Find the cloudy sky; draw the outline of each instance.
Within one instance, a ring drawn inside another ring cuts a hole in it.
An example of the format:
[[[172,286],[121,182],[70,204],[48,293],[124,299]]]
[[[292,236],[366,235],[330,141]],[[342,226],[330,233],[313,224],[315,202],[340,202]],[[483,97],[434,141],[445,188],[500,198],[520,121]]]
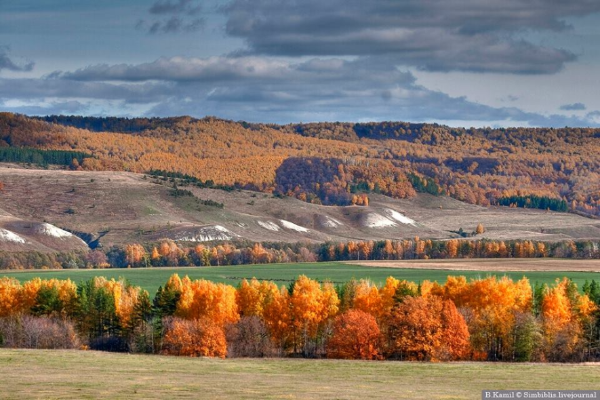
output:
[[[147,0],[0,0],[0,110],[34,115],[61,114],[133,116],[213,115],[224,118],[257,122],[362,121],[398,120],[416,122],[435,122],[455,126],[600,126],[600,17],[599,0]]]

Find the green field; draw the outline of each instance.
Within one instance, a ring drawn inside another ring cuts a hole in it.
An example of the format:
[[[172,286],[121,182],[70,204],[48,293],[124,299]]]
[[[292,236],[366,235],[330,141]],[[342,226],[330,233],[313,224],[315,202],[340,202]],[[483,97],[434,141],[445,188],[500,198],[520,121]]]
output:
[[[389,276],[416,282],[427,280],[445,282],[448,275],[463,275],[469,278],[485,277],[491,274],[498,276],[506,275],[514,279],[519,279],[526,275],[532,283],[538,282],[552,284],[556,278],[569,277],[581,288],[586,279],[600,281],[600,273],[592,272],[564,272],[560,271],[550,272],[533,271],[529,272],[496,272],[476,271],[382,268],[367,267],[340,263],[298,263],[294,264],[270,264],[212,267],[195,267],[131,269],[79,270],[31,270],[14,272],[10,271],[0,272],[0,276],[7,276],[14,277],[23,282],[38,276],[47,279],[54,278],[65,279],[69,278],[78,283],[94,276],[104,276],[108,278],[126,277],[132,284],[140,286],[154,294],[159,286],[164,284],[173,273],[177,273],[182,277],[186,275],[193,279],[198,279],[202,278],[235,285],[242,279],[255,277],[262,280],[273,280],[281,285],[287,285],[299,275],[304,274],[314,279],[323,280],[328,279],[336,283],[342,283],[354,278],[358,279],[367,278],[381,284]]]
[[[406,362],[285,359],[203,359],[79,351],[60,351],[0,349],[0,397],[17,399],[32,398],[91,398],[114,399],[125,398],[164,399],[168,398],[241,399],[480,399],[482,389],[517,389],[550,390],[600,389],[600,369],[598,365],[582,364],[444,363],[414,363]]]

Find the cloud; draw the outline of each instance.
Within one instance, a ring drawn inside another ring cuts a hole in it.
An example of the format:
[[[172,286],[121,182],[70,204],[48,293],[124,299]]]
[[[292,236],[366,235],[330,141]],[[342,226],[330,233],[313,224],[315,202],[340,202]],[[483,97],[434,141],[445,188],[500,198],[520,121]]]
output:
[[[191,0],[180,0],[176,2],[172,2],[169,0],[155,2],[148,10],[149,14],[159,17],[149,21],[141,18],[136,24],[136,29],[146,31],[150,34],[190,33],[198,31],[204,28],[206,22],[204,18],[196,16],[202,12],[202,6],[197,4]]]
[[[0,106],[3,111],[32,115],[54,115],[65,114],[72,115],[86,113],[89,109],[88,105],[80,102],[72,100],[73,101],[55,102],[50,102],[42,104],[29,104],[11,105],[3,104]]]
[[[141,21],[135,26],[139,29],[147,30],[149,34],[166,33],[193,32],[200,30],[204,27],[205,21],[200,18],[189,21],[186,21],[178,17],[172,17],[162,21],[156,21],[148,26],[145,21]]]
[[[153,80],[176,81],[203,81],[212,82],[262,78],[272,80],[285,77],[290,71],[291,67],[289,63],[261,57],[244,57],[236,58],[224,57],[194,58],[174,57],[172,58],[161,58],[153,62],[134,65],[125,64],[111,65],[103,64],[90,66],[71,72],[54,72],[51,76],[69,80],[90,81],[146,81]],[[298,68],[310,68],[310,64],[301,64]]]
[[[14,61],[10,58],[8,52],[8,48],[0,46],[0,72],[4,69],[6,70],[22,72],[27,72],[33,70],[35,63],[31,61],[24,63],[18,63]]]
[[[162,14],[182,14],[195,15],[201,12],[202,8],[201,5],[195,5],[192,0],[180,0],[177,2],[172,2],[168,0],[166,1],[157,1],[150,7],[149,12],[151,14],[161,15]]]
[[[569,28],[564,19],[568,17],[588,15],[600,11],[600,2],[588,0],[575,0],[568,2],[548,2],[537,0],[505,0],[501,3],[477,0],[369,0],[305,0],[301,2],[294,0],[234,0],[223,9],[227,17],[226,30],[229,35],[245,39],[245,53],[290,56],[350,56],[383,55],[394,57],[399,65],[411,66],[431,71],[446,71],[499,72],[523,74],[543,74],[554,73],[562,69],[564,64],[576,60],[576,55],[566,50],[539,45],[520,38],[518,34],[529,31],[561,31]]]
[[[213,115],[236,120],[282,123],[308,121],[402,120],[416,122],[464,121],[479,126],[493,122],[501,125],[564,126],[597,126],[595,119],[528,113],[513,107],[496,108],[477,103],[462,97],[454,97],[419,85],[411,72],[397,68],[392,60],[382,57],[361,57],[351,60],[339,58],[316,58],[293,61],[256,56],[236,57],[222,57],[202,58],[162,58],[153,62],[137,64],[94,65],[73,71],[55,72],[41,79],[0,79],[0,98],[18,98],[33,102],[53,98],[91,102],[116,101],[128,108],[138,106],[144,108],[148,116],[167,116],[187,114],[197,117]]]
[[[582,103],[575,103],[571,104],[566,104],[561,106],[560,109],[560,110],[569,111],[581,111],[586,110],[586,106]]]
[[[87,99],[91,101],[110,100],[122,100],[128,103],[145,104],[166,100],[171,96],[175,96],[177,89],[172,83],[164,83],[150,82],[138,84],[117,84],[105,82],[78,82],[48,77],[46,78],[30,78],[0,79],[0,100],[13,100],[43,103],[49,98],[74,100]]]

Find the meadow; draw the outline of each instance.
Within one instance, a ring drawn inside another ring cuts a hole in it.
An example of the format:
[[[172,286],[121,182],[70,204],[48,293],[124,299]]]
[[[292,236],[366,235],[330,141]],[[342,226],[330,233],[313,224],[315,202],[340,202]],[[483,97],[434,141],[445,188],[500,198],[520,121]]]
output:
[[[600,389],[600,368],[594,364],[470,363],[449,363],[383,362],[328,360],[285,359],[218,359],[175,357],[82,351],[30,350],[0,349],[0,385],[6,398],[146,398],[198,398],[329,399],[390,399],[480,399],[482,389]]]
[[[14,277],[23,282],[39,277],[46,279],[70,279],[78,283],[96,276],[111,278],[125,277],[131,284],[145,288],[152,296],[159,287],[165,283],[172,274],[176,273],[183,277],[187,275],[193,279],[203,279],[235,285],[245,278],[250,279],[254,277],[260,280],[271,280],[280,285],[287,285],[303,274],[315,280],[330,280],[336,283],[343,283],[353,279],[369,279],[376,283],[383,283],[388,276],[409,281],[420,282],[425,280],[445,282],[448,276],[465,276],[470,279],[483,278],[490,275],[507,276],[515,280],[527,276],[533,285],[537,282],[551,284],[558,278],[569,277],[581,288],[586,280],[600,281],[600,272],[562,271],[486,271],[484,266],[481,270],[461,270],[371,267],[335,262],[317,263],[268,264],[210,267],[171,267],[126,269],[46,270],[2,271],[0,276]]]

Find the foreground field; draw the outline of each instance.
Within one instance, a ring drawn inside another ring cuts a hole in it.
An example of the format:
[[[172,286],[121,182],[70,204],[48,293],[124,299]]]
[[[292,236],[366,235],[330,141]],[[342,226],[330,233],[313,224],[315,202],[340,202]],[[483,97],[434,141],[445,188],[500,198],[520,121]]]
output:
[[[3,389],[3,395],[12,398],[214,398],[289,398],[309,399],[316,398],[356,399],[360,398],[383,399],[395,398],[426,399],[469,399],[480,398],[482,389],[600,389],[600,369],[598,365],[540,364],[365,362],[357,361],[281,359],[200,359],[78,351],[2,350],[0,352],[0,385]]]
[[[89,279],[94,276],[104,276],[108,278],[124,277],[134,284],[148,290],[150,294],[154,294],[160,285],[164,284],[172,274],[176,273],[182,276],[188,275],[192,279],[203,279],[237,285],[243,278],[250,279],[254,277],[261,280],[272,280],[281,285],[287,285],[302,274],[317,280],[330,280],[336,283],[343,283],[353,279],[370,279],[377,283],[383,283],[388,276],[415,282],[426,280],[445,282],[449,275],[463,275],[469,278],[485,277],[489,275],[508,276],[513,279],[519,279],[526,275],[532,284],[536,282],[551,284],[556,278],[569,277],[581,288],[585,281],[594,279],[600,282],[600,273],[591,271],[583,272],[569,268],[571,261],[563,260],[559,268],[549,271],[509,271],[514,260],[502,260],[506,272],[498,270],[487,270],[487,260],[473,260],[470,269],[450,268],[455,264],[443,262],[448,268],[431,270],[428,263],[420,264],[421,268],[381,268],[347,264],[338,262],[318,263],[270,264],[212,267],[195,267],[131,269],[77,270],[50,270],[0,271],[0,276],[14,277],[23,282],[37,277],[65,279],[69,278],[77,283]],[[456,265],[461,266],[466,261],[456,260]],[[593,270],[597,270],[597,262]]]

